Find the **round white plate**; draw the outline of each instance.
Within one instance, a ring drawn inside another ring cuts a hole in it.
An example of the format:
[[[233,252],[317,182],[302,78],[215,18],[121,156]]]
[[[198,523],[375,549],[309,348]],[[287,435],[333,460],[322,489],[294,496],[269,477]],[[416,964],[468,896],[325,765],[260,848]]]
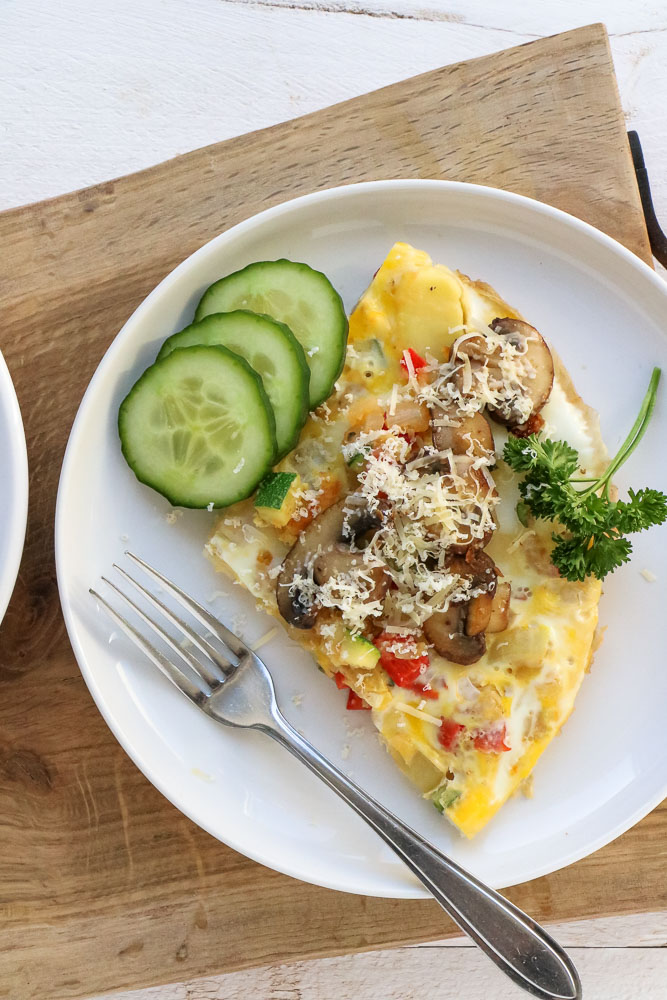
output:
[[[326,190],[271,209],[217,237],[174,270],[133,314],[104,357],[81,404],[63,463],[56,518],[57,571],[65,619],[80,667],[98,706],[118,739],[145,774],[178,808],[219,839],[264,864],[305,880],[352,892],[399,897],[425,895],[411,875],[349,809],[296,762],[259,734],[224,730],[199,713],[113,629],[87,592],[130,547],[254,641],[276,623],[255,611],[249,596],[213,571],[201,551],[218,515],[183,511],[175,520],[163,498],[137,483],[122,458],[116,432],[117,407],[136,378],[153,359],[162,340],[188,323],[202,291],[219,277],[252,261],[287,256],[327,272],[351,309],[395,240],[405,240],[428,251],[434,259],[489,282],[557,347],[584,398],[600,411],[606,442],[613,451],[632,425],[654,364],[667,368],[667,287],[647,266],[612,240],[583,223],[538,202],[480,186],[430,181],[386,181]],[[367,715],[344,711],[345,696],[316,669],[311,659],[281,634],[262,649],[286,715],[305,735],[369,791],[430,840],[493,886],[504,887],[553,871],[592,852],[629,828],[661,800],[667,784],[667,744],[664,727],[667,681],[664,659],[664,589],[667,578],[667,531],[663,528],[636,537],[634,561],[608,580],[600,610],[606,638],[579,696],[575,714],[535,769],[535,798],[511,800],[478,838],[466,843],[416,794],[379,745]],[[665,385],[645,441],[619,476],[620,485],[667,487]],[[658,581],[650,584],[639,571],[654,572]]]
[[[0,623],[3,618],[15,585],[24,543],[28,504],[28,469],[26,445],[19,405],[9,371],[0,352]]]

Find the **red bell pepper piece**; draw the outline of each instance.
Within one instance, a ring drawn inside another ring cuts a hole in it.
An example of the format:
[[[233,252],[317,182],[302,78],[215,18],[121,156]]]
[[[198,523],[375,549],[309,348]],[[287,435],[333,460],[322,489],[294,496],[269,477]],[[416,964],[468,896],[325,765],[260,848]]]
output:
[[[395,646],[400,643],[413,641],[409,637],[384,632],[374,640],[381,653],[380,660],[381,665],[397,686],[415,690],[422,694],[422,686],[414,688],[422,674],[429,664],[428,654],[424,654],[418,657],[401,657],[387,647],[390,645]],[[428,691],[425,696],[430,697]]]
[[[451,750],[455,749],[458,743],[460,733],[464,731],[465,726],[451,719],[442,717],[441,726],[438,732],[438,742],[447,750]]]
[[[434,700],[439,697],[438,692],[432,688],[426,688],[420,684],[413,684],[410,689],[419,695],[424,699],[430,700]]]
[[[350,689],[348,695],[347,704],[346,706],[347,710],[370,710],[370,706],[363,701],[354,691]]]
[[[410,358],[415,374],[418,374],[420,370],[428,366],[428,362],[411,348],[407,348],[407,352]],[[408,373],[408,367],[404,356],[402,356],[400,362],[401,367]]]
[[[348,696],[346,706],[347,710],[370,710],[370,706],[364,702],[362,698],[355,693],[349,686],[345,680],[344,676],[341,671],[334,673],[334,680],[338,689],[348,689]]]
[[[497,727],[487,730],[478,731],[474,737],[474,745],[477,750],[489,753],[499,753],[511,750],[511,748],[505,744],[506,730],[505,723],[501,727]]]

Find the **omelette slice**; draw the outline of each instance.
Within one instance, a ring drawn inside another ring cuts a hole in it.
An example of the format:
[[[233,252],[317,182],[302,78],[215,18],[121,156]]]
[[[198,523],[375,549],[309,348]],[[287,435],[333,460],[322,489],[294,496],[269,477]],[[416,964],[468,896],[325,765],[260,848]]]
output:
[[[607,459],[594,413],[580,400],[562,363],[537,331],[487,285],[433,263],[427,254],[400,242],[393,247],[351,315],[346,363],[332,396],[310,415],[296,448],[282,460],[254,498],[225,510],[206,549],[216,565],[247,587],[262,608],[279,618],[339,687],[348,689],[348,709],[370,709],[381,738],[394,760],[425,796],[467,837],[475,835],[529,776],[536,762],[568,717],[595,647],[600,581],[567,582],[550,561],[552,524],[533,519],[519,500],[518,477],[500,458],[508,434],[524,436],[541,429],[548,437],[566,439],[579,453],[584,475],[599,474]]]

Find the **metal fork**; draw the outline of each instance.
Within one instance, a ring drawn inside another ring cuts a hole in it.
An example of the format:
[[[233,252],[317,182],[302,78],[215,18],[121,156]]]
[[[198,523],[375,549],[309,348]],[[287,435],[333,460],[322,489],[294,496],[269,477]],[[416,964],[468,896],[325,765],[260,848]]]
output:
[[[263,661],[242,641],[208,611],[136,555],[126,551],[126,556],[138,566],[220,644],[224,654],[214,647],[210,639],[194,629],[116,563],[113,569],[187,639],[196,652],[184,647],[112,581],[102,577],[105,584],[175,653],[174,659],[167,657],[95,590],[89,591],[133,643],[193,702],[210,717],[226,726],[260,730],[292,753],[359,814],[412,871],[461,929],[483,950],[508,977],[532,995],[547,1000],[581,1000],[581,985],[575,968],[561,947],[530,917],[437,850],[343,774],[288,723],[279,711],[272,679]]]

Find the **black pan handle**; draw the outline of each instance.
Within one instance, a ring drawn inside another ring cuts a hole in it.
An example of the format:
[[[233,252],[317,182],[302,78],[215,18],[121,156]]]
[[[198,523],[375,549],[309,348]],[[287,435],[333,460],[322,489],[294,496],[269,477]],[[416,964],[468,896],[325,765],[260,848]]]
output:
[[[650,184],[639,137],[637,131],[628,131],[628,137],[645,220],[652,252],[661,265],[667,268],[667,237],[661,228],[656,215],[650,188]]]

